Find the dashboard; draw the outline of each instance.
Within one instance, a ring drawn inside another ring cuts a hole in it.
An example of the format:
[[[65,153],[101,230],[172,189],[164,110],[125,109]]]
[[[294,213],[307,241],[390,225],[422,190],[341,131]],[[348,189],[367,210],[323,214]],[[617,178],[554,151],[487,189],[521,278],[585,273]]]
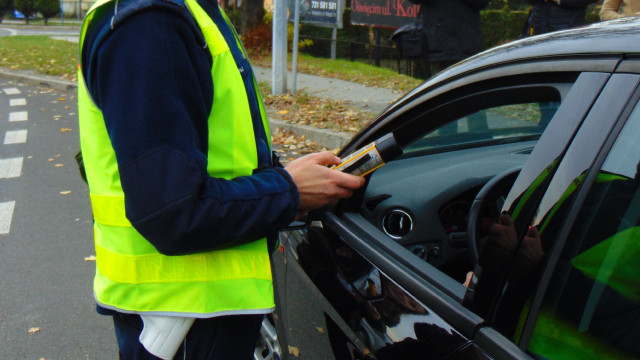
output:
[[[495,145],[431,154],[410,153],[390,162],[372,174],[366,190],[360,212],[363,216],[391,239],[406,247],[416,255],[455,278],[462,276],[469,270],[469,259],[467,247],[467,221],[472,202],[482,186],[495,176],[507,170],[524,164],[536,142],[535,141]],[[501,199],[493,199],[499,208]]]

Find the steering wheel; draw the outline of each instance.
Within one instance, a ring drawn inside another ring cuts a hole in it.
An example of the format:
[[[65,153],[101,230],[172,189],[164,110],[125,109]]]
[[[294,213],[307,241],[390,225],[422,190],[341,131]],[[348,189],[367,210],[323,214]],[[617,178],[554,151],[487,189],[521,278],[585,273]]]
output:
[[[481,218],[484,214],[491,214],[490,221],[497,222],[504,201],[504,197],[508,192],[515,181],[522,167],[523,166],[517,166],[495,176],[483,186],[476,196],[471,206],[468,218],[467,231],[467,235],[468,247],[473,267],[475,267],[479,258],[479,252],[488,234],[483,230]]]

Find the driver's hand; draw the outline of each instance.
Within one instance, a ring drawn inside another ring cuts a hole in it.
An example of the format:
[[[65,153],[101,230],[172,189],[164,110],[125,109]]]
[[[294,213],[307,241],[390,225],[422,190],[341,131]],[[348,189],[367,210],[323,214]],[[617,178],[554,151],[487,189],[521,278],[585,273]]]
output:
[[[494,223],[489,226],[487,241],[484,246],[479,261],[482,268],[497,269],[506,264],[504,260],[510,258],[517,245],[517,236],[515,228],[509,214],[501,214],[498,223]]]

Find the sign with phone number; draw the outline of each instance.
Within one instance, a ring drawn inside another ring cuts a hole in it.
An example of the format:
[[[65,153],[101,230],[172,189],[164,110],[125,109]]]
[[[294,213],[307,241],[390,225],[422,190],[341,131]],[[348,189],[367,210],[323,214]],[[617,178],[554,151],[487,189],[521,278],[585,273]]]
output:
[[[295,11],[295,1],[299,1],[300,23],[309,23],[322,26],[342,28],[342,14],[344,10],[343,0],[288,0],[289,17],[289,21],[294,21]]]

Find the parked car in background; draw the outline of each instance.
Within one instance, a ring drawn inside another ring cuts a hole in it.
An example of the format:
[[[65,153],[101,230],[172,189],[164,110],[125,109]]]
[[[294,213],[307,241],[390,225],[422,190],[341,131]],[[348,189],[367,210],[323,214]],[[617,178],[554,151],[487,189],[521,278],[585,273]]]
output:
[[[316,215],[305,228],[281,232],[281,251],[274,255],[277,312],[265,320],[261,347],[256,349],[256,358],[331,359],[640,359],[640,102],[640,18],[635,17],[524,39],[481,53],[448,69],[391,105],[345,146],[341,157],[391,132],[404,153],[366,177],[367,185],[352,197]]]
[[[14,18],[19,19],[25,19],[25,15],[19,11],[18,10],[14,10],[13,14]],[[36,18],[36,14],[34,13],[30,15],[29,18],[32,19]]]

